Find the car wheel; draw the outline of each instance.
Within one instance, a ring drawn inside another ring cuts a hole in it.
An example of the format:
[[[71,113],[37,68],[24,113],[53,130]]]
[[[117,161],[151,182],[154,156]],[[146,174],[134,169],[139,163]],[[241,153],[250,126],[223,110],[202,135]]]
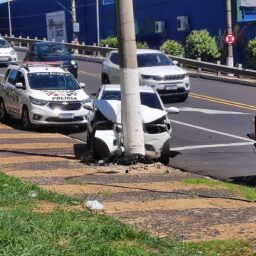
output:
[[[164,165],[168,165],[169,163],[169,159],[170,161],[168,154],[164,154],[166,155],[161,156],[159,160],[160,160],[160,162]]]
[[[4,121],[8,118],[8,114],[7,114],[5,106],[4,101],[3,99],[0,99],[0,122]]]
[[[102,77],[101,81],[102,79],[102,84],[110,84],[109,78],[108,75],[104,74],[102,74]]]
[[[29,112],[27,107],[24,107],[23,109],[22,116],[22,120],[23,128],[27,130],[31,129],[32,127],[32,125],[29,118]]]

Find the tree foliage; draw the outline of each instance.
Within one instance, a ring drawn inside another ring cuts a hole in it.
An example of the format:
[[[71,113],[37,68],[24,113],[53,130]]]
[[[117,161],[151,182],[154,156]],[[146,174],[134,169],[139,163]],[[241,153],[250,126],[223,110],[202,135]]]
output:
[[[110,36],[105,39],[103,39],[100,41],[100,45],[104,47],[118,48],[118,41],[117,37],[111,36]],[[148,42],[136,42],[136,45],[138,49],[148,49],[149,47],[150,46],[146,43]]]
[[[246,48],[246,67],[253,69],[256,69],[256,38],[249,40]]]
[[[194,59],[200,57],[202,60],[207,61],[218,58],[220,57],[220,53],[217,45],[216,40],[214,37],[210,36],[209,32],[205,29],[203,30],[195,30],[190,33],[186,39],[185,45],[185,49],[186,57]]]
[[[166,53],[167,54],[175,56],[183,56],[184,54],[184,47],[179,43],[174,40],[168,39],[170,40],[165,41],[160,47],[160,50]]]

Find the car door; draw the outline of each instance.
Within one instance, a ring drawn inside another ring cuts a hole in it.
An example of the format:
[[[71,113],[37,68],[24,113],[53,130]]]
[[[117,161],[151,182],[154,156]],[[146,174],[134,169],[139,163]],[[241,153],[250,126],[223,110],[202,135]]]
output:
[[[17,114],[20,118],[22,113],[22,108],[25,101],[26,103],[26,85],[25,78],[24,74],[20,71],[18,71],[17,74],[15,84],[19,83],[23,85],[23,87],[22,88],[18,88],[15,86],[14,90],[13,105],[12,107],[15,114],[16,116]]]
[[[120,55],[117,53],[113,53],[109,58],[108,72],[107,72],[109,76],[110,83],[117,84],[121,83],[120,82],[120,70],[119,66],[120,62]]]
[[[11,71],[11,69],[7,69],[5,75],[4,74],[4,78],[1,82],[0,89],[0,96],[3,100],[5,105],[5,107],[8,113],[8,109],[7,108],[9,104],[9,91],[10,89],[7,82],[8,77]]]
[[[7,92],[7,97],[6,108],[7,112],[12,113],[10,114],[15,115],[15,103],[17,102],[18,98],[18,97],[15,85],[18,73],[18,70],[14,69],[12,69],[7,79],[6,86],[8,87]]]

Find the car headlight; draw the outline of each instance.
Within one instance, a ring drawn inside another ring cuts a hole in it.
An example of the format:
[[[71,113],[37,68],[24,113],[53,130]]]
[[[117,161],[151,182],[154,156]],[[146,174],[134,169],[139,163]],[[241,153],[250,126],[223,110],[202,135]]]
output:
[[[11,50],[10,53],[11,55],[15,55],[17,53],[13,50]]]
[[[75,66],[76,64],[77,63],[73,60],[71,60],[71,64]]]
[[[32,103],[36,105],[38,105],[42,106],[47,104],[48,102],[49,101],[34,98],[30,96],[29,97],[29,98],[31,102]]]
[[[151,79],[156,81],[160,81],[164,78],[162,76],[158,76],[148,75],[141,75],[141,78],[145,80],[147,80]]]

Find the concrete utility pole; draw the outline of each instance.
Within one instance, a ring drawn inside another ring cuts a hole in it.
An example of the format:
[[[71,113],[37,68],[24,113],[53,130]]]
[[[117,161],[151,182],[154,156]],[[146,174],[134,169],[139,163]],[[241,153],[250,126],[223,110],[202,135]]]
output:
[[[8,10],[9,24],[9,35],[12,36],[12,28],[11,15],[10,0],[8,0]]]
[[[135,38],[134,23],[133,4],[132,0],[117,0],[116,3],[117,25],[120,60],[120,74],[122,105],[122,118],[124,133],[124,145],[126,154],[140,154],[145,155],[144,137],[143,132],[141,112],[141,106],[139,90],[139,78],[137,66],[136,47]]]
[[[72,17],[73,33],[73,40],[76,41],[78,40],[77,35],[78,34],[74,31],[74,27],[77,22],[76,11],[76,4],[75,0],[70,0],[73,2],[71,3],[72,9],[72,13],[71,11]]]
[[[227,16],[227,34],[232,34],[232,17],[231,4],[231,0],[226,0],[227,14],[226,12]],[[227,59],[227,66],[229,66],[233,67],[234,63],[233,58],[233,46],[232,44],[228,44],[228,48]]]

